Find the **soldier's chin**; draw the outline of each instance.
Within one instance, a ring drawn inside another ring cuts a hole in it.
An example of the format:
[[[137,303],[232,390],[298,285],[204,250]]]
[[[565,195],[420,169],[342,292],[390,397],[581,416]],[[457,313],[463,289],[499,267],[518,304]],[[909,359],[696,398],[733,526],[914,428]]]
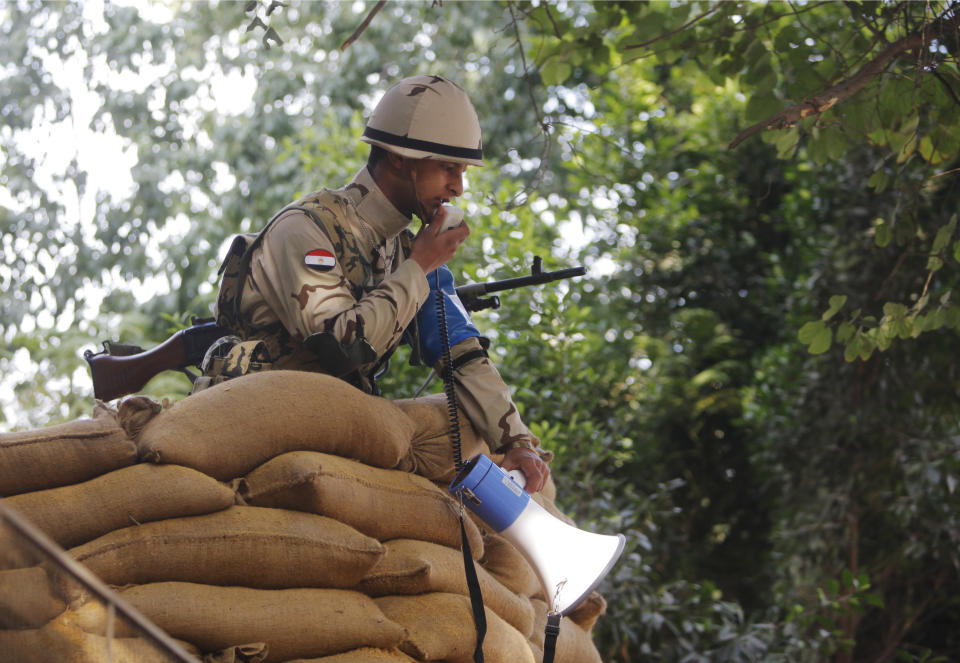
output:
[[[438,212],[442,204],[431,204],[422,206],[423,211],[427,216],[427,218],[421,220],[426,224],[428,224],[435,219]]]

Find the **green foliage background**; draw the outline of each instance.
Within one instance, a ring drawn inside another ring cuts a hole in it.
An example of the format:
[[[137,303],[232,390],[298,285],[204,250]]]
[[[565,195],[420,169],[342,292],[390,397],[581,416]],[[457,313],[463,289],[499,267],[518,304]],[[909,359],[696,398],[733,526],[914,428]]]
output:
[[[352,45],[339,49],[375,3],[293,2],[268,15],[265,1],[246,14],[243,3],[49,3],[12,0],[0,6],[0,229],[0,402],[4,428],[30,428],[88,415],[93,395],[81,353],[106,337],[151,346],[212,307],[218,262],[231,235],[255,230],[286,202],[321,185],[341,186],[363,162],[367,151],[356,139],[378,94],[399,77],[423,73],[447,74],[468,89],[482,118],[489,168],[470,170],[465,205],[473,232],[453,266],[464,282],[518,275],[540,254],[548,270],[582,262],[589,276],[560,285],[504,294],[502,309],[476,314],[529,425],[555,453],[561,505],[586,529],[625,532],[629,548],[602,590],[610,605],[594,636],[609,661],[928,661],[960,658],[958,560],[960,538],[957,328],[960,90],[956,4],[948,2],[730,2],[388,3]],[[912,34],[922,38],[827,110],[727,147],[742,130],[842,83]],[[425,377],[397,357],[385,386],[389,395],[408,396]],[[114,140],[132,155],[131,187],[97,151]],[[147,386],[149,396],[183,398],[187,378],[167,373]],[[251,102],[230,108],[227,87],[252,90]],[[281,37],[264,46],[264,28],[246,29],[255,14]],[[74,148],[58,130],[93,135],[93,142]],[[67,156],[42,151],[50,133]]]

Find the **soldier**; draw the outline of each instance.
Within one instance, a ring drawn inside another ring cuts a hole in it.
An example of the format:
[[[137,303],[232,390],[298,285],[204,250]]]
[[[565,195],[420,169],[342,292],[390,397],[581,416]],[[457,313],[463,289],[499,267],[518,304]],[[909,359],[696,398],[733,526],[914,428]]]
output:
[[[258,235],[237,237],[221,270],[223,277],[217,304],[218,324],[237,331],[240,340],[206,368],[207,383],[266,367],[333,373],[370,393],[378,393],[374,377],[404,337],[423,362],[442,372],[444,362],[436,291],[442,292],[457,397],[471,422],[495,452],[506,454],[501,467],[523,471],[530,493],[542,489],[550,470],[544,461],[552,456],[522,422],[508,389],[486,352],[485,343],[456,295],[450,270],[445,265],[470,233],[466,222],[441,233],[446,214],[444,204],[463,194],[463,176],[468,166],[483,166],[481,132],[477,115],[466,93],[453,82],[438,76],[419,76],[400,81],[385,94],[371,116],[361,139],[372,146],[368,161],[348,185],[338,190],[320,189],[283,208]],[[408,228],[415,213],[424,222],[416,237]]]

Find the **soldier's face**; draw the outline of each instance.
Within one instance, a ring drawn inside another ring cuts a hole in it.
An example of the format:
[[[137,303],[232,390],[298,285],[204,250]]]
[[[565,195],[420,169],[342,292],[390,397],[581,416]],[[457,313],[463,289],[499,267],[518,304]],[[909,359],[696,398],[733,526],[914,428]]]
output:
[[[426,212],[432,216],[442,204],[462,195],[464,188],[463,179],[467,166],[459,163],[430,159],[421,159],[416,164],[416,183],[417,195]]]

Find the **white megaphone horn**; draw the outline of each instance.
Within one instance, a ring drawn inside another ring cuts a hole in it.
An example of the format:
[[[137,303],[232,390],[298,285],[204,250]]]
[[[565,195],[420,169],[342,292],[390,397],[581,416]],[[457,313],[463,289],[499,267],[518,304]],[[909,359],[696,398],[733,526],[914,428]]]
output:
[[[524,555],[538,575],[554,612],[566,615],[591,593],[612,568],[624,549],[625,538],[622,534],[604,535],[583,531],[556,518],[531,498],[515,480],[484,455],[478,455],[468,461],[449,486],[449,490],[488,525],[506,538]]]

